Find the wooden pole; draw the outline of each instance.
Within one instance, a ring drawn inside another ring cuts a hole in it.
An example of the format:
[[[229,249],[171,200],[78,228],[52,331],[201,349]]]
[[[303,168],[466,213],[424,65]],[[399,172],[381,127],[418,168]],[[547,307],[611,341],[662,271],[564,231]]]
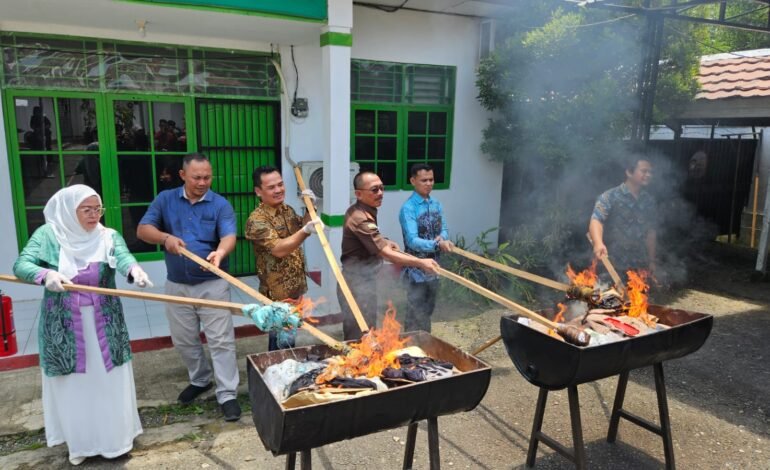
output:
[[[750,247],[753,248],[755,247],[755,236],[757,217],[758,196],[759,174],[755,175],[754,184],[753,204],[752,215],[751,235],[750,242]]]
[[[242,316],[242,308],[245,304],[214,300],[193,298],[128,290],[105,288],[75,284],[63,284],[64,289],[68,291],[84,292],[102,295],[115,296],[185,305],[230,310],[233,315]],[[311,325],[303,323],[302,328],[328,345],[336,349],[346,349],[345,345],[332,338]],[[0,274],[0,281],[14,282],[18,283],[29,284],[28,283],[12,275],[4,275]]]
[[[361,331],[366,332],[369,328],[347,283],[344,278],[335,258],[334,254],[329,245],[328,240],[322,228],[316,224],[315,229],[324,252],[342,292],[352,312]],[[306,188],[299,166],[293,166],[299,189],[303,192]],[[302,196],[304,202],[310,214],[311,218],[316,218],[318,217],[311,199],[307,196]]]
[[[625,286],[617,272],[612,264],[609,259],[608,255],[604,255],[600,260],[610,275],[616,288],[621,296],[625,296]],[[593,246],[593,241],[591,237],[587,232],[586,236],[590,244]]]
[[[562,283],[534,274],[508,266],[456,247],[454,247],[451,251],[472,260],[491,267],[505,272],[521,278],[529,280],[554,289],[567,292],[570,288],[570,285]]]
[[[182,247],[180,253],[204,268],[214,273],[235,287],[240,289],[254,298],[264,305],[271,305],[273,301],[242,281],[186,249]],[[338,341],[307,322],[303,322],[301,328],[317,338],[329,346],[336,349],[343,350],[348,348],[346,345]]]
[[[490,347],[495,344],[503,338],[499,335],[487,341],[478,348],[476,350],[472,351],[471,355],[475,356],[482,352],[486,349]]]

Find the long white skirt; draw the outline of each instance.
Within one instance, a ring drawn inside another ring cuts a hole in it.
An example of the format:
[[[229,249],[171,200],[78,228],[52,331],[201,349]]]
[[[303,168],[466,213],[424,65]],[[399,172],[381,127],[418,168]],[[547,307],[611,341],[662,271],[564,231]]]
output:
[[[143,432],[137,408],[135,386],[131,361],[114,368],[108,373],[105,368],[96,332],[93,306],[81,306],[86,355],[86,373],[73,373],[65,376],[49,377],[42,373],[42,396],[46,439],[49,448],[64,443],[68,446],[70,458],[101,455],[107,458],[113,458],[131,451],[135,437]]]

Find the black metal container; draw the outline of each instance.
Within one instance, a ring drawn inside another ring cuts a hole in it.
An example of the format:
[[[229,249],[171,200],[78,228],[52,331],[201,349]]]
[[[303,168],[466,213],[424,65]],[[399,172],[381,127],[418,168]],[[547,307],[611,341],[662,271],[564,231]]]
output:
[[[501,334],[508,354],[519,371],[531,384],[550,390],[557,390],[619,374],[619,373],[681,357],[698,350],[709,336],[713,323],[711,315],[653,305],[649,305],[648,311],[659,318],[660,323],[671,326],[670,329],[599,346],[579,347],[559,340],[517,322],[518,315],[501,317]]]
[[[290,358],[303,361],[310,354],[328,357],[338,353],[325,345],[310,346],[250,355],[246,357],[252,417],[260,438],[267,449],[278,455],[315,448],[327,444],[409,424],[426,419],[471,410],[476,407],[484,396],[490,383],[491,368],[483,362],[425,332],[405,334],[413,339],[407,345],[421,347],[429,356],[453,363],[462,373],[436,380],[400,386],[381,392],[344,400],[289,409],[284,409],[267,387],[262,374],[269,366]]]

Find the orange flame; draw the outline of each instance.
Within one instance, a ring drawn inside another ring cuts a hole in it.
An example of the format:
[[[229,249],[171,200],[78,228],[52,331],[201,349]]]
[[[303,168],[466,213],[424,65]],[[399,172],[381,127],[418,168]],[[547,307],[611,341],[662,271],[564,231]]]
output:
[[[326,368],[316,379],[316,384],[323,384],[338,376],[349,377],[358,377],[364,375],[368,377],[380,376],[383,370],[389,367],[400,368],[395,351],[403,348],[410,338],[400,339],[401,326],[396,320],[396,311],[391,302],[389,301],[381,329],[372,328],[362,337],[360,342],[350,344],[350,351],[338,361],[330,363]]]
[[[596,272],[597,261],[595,259],[589,268],[578,273],[576,273],[568,263],[566,273],[572,285],[589,287],[593,289],[598,279]]]
[[[294,306],[297,313],[303,321],[313,324],[318,323],[318,320],[312,316],[312,312],[315,307],[320,304],[326,302],[326,298],[322,297],[315,301],[314,301],[308,297],[301,296],[297,299],[287,299],[282,302],[288,303]]]
[[[649,286],[646,282],[648,276],[648,272],[643,270],[636,272],[630,270],[626,272],[628,277],[627,290],[627,294],[629,299],[628,316],[633,317],[637,317],[644,321],[649,326],[654,326],[655,322],[648,314],[647,310],[648,306],[648,298]]]
[[[563,323],[564,321],[564,313],[565,315],[567,309],[566,305],[562,303],[557,303],[559,310],[555,316],[554,317],[553,321],[556,323]]]

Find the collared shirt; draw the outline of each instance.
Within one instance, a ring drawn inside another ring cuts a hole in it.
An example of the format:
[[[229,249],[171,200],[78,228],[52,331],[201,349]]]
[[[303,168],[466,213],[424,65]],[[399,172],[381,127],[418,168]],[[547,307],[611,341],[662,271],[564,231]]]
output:
[[[406,252],[421,258],[437,258],[439,253],[438,242],[434,239],[439,236],[446,241],[449,237],[446,223],[443,213],[443,207],[438,201],[430,197],[424,198],[414,191],[401,208],[399,218]],[[427,275],[421,269],[412,267],[403,267],[403,274],[416,282],[437,279],[435,275]]]
[[[236,222],[233,208],[225,198],[210,190],[193,205],[188,201],[183,186],[159,193],[139,223],[151,225],[184,241],[188,250],[203,258],[207,257],[212,251],[216,250],[222,238],[236,234]],[[216,274],[204,270],[198,265],[184,256],[177,256],[166,254],[165,259],[167,271],[167,279],[173,282],[185,284],[194,284],[213,279],[219,279]],[[226,257],[219,267],[227,271],[228,261]]]
[[[348,269],[379,268],[382,263],[379,252],[387,246],[387,240],[381,235],[377,223],[377,209],[357,201],[346,211],[344,220],[341,253],[341,261],[344,268]]]
[[[297,299],[307,291],[305,260],[302,248],[298,248],[282,258],[274,256],[271,251],[280,241],[294,234],[302,228],[302,220],[290,206],[283,203],[274,209],[266,204],[260,204],[250,215],[246,223],[245,238],[253,241],[256,263],[256,271],[260,281],[259,292],[273,300],[280,301],[288,299]]]
[[[611,259],[622,269],[644,267],[649,263],[646,244],[646,237],[649,232],[655,229],[656,210],[654,198],[647,192],[642,190],[637,198],[629,190],[623,182],[618,186],[610,189],[600,195],[596,202],[593,213],[591,218],[597,220],[603,224],[603,231],[605,244],[608,248]]]

